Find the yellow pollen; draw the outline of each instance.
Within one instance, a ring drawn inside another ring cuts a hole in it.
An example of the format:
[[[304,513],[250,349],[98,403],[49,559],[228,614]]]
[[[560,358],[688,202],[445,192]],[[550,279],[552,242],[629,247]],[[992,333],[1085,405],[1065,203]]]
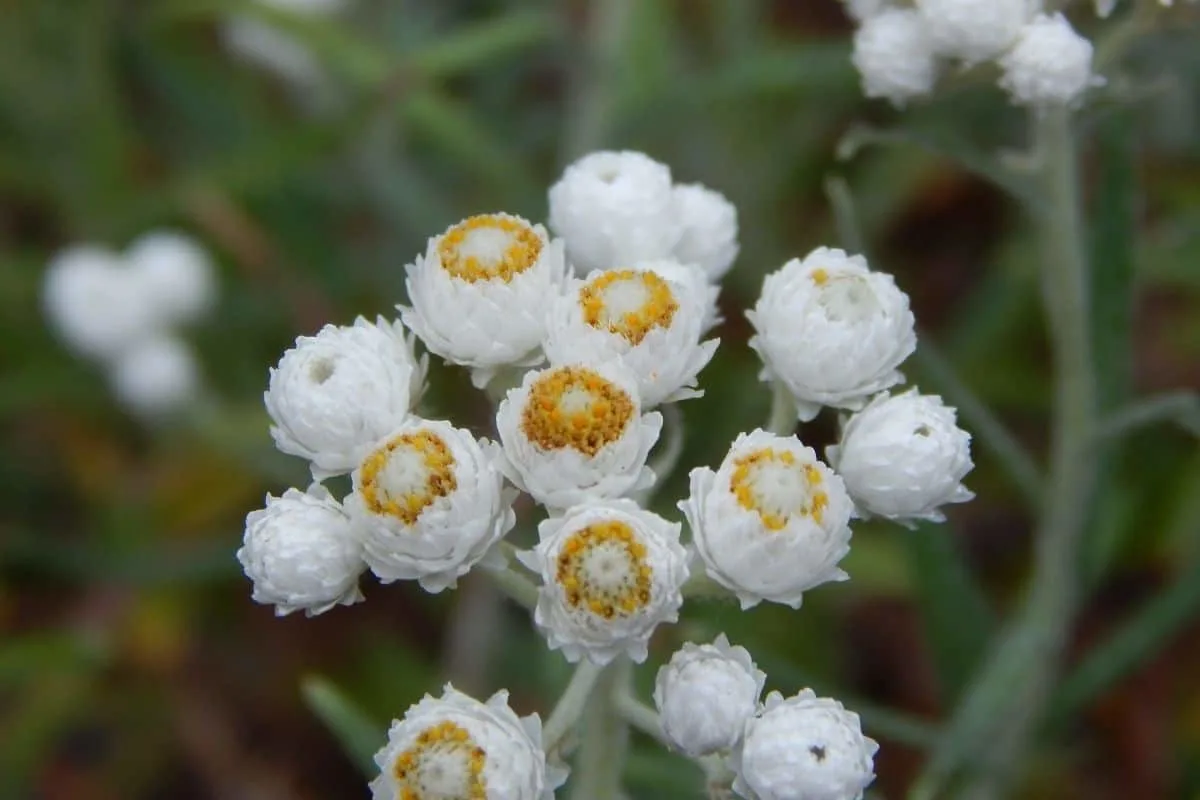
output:
[[[669,326],[679,306],[669,284],[653,272],[625,269],[608,271],[584,286],[579,293],[579,301],[585,322],[593,328],[606,330],[622,337],[634,345],[639,344],[653,328]],[[640,304],[630,309],[618,308],[621,304],[615,301],[618,294],[640,300]]]
[[[630,396],[620,387],[590,369],[573,367],[563,367],[548,371],[535,380],[522,413],[521,428],[527,438],[546,450],[557,450],[570,447],[590,457],[594,456],[607,445],[618,440],[633,419],[634,407]]]
[[[414,525],[423,511],[440,497],[446,496],[457,490],[457,481],[453,471],[455,459],[443,439],[429,430],[398,435],[367,456],[361,466],[361,494],[367,508],[373,513],[398,518],[408,525]],[[396,478],[389,464],[398,471],[406,467],[419,471],[419,480],[405,492],[387,484]],[[402,464],[401,459],[410,460],[411,464]]]
[[[811,278],[814,284],[819,287],[825,285],[829,280],[829,274],[827,270],[823,268],[818,268],[812,271]]]
[[[734,459],[734,471],[730,480],[730,490],[743,508],[757,513],[764,526],[771,531],[783,530],[794,514],[810,517],[819,525],[829,502],[827,493],[821,490],[822,475],[814,464],[798,464],[794,453],[765,448]]]
[[[417,737],[415,743],[397,756],[392,765],[392,774],[397,783],[397,800],[487,800],[487,788],[484,773],[487,758],[486,751],[475,743],[467,730],[450,721],[443,721],[423,730]],[[446,768],[462,765],[461,784],[453,794],[447,794]]]
[[[470,217],[447,231],[438,242],[437,250],[443,268],[451,275],[471,283],[498,279],[506,283],[533,266],[540,256],[544,244],[532,227],[520,220],[497,214],[484,214]],[[492,257],[461,253],[471,236],[490,231],[507,238],[507,247]]]
[[[647,562],[647,549],[628,524],[618,521],[594,523],[570,535],[560,550],[557,559],[555,581],[564,591],[567,604],[573,609],[584,610],[604,619],[629,616],[648,605],[651,599],[652,569]]]

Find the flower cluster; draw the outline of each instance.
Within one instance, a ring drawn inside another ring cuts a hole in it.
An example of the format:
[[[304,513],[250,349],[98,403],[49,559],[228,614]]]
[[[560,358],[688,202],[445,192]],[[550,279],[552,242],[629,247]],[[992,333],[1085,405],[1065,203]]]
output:
[[[955,63],[968,67],[992,60],[1001,68],[1000,86],[1006,90],[1015,104],[1036,107],[1075,105],[1089,88],[1104,82],[1092,72],[1093,44],[1074,30],[1062,13],[1042,13],[1042,0],[914,0],[910,5],[896,0],[843,0],[858,26],[854,39],[853,61],[861,76],[865,95],[886,99],[898,106],[930,93],[947,65]]]
[[[211,307],[215,298],[215,274],[208,255],[191,237],[164,231],[146,234],[134,242],[123,255],[94,245],[77,245],[64,249],[49,263],[44,277],[43,302],[46,318],[67,346],[80,355],[98,362],[106,369],[114,394],[126,406],[138,414],[154,415],[175,410],[193,398],[200,377],[192,349],[178,335],[178,329],[201,318]]]
[[[552,649],[592,670],[621,657],[643,663],[657,627],[677,620],[690,577],[723,588],[745,608],[766,601],[799,608],[804,593],[823,583],[848,579],[838,564],[849,551],[852,517],[874,515],[905,522],[939,518],[942,505],[971,497],[959,482],[970,468],[969,439],[938,397],[887,393],[904,379],[898,368],[917,345],[908,299],[890,276],[872,271],[862,257],[823,247],[769,275],[750,318],[765,380],[773,385],[784,431],[755,430],[737,437],[719,467],[693,469],[689,496],[678,503],[684,520],[667,519],[640,504],[672,464],[655,449],[668,417],[662,407],[701,395],[698,377],[715,353],[716,282],[737,255],[736,215],[728,201],[709,188],[673,184],[669,168],[637,152],[601,152],[572,164],[549,192],[550,229],[505,212],[471,216],[434,237],[406,269],[408,304],[398,306],[399,319],[359,320],[299,337],[271,371],[264,399],[277,448],[308,461],[314,483],[304,492],[293,488],[248,516],[240,559],[258,602],[311,615],[362,600],[359,577],[368,570],[384,583],[406,580],[438,593],[478,566],[530,587],[533,622]],[[874,745],[840,704],[808,694],[759,701],[765,679],[744,651],[719,638],[713,645],[684,648],[660,674],[655,696],[667,741],[693,758],[720,753],[738,773],[733,789],[749,798],[811,797],[853,799],[870,780]],[[427,698],[396,723],[380,756],[375,797],[542,797],[562,780],[541,744],[538,718],[516,719],[502,692],[484,704],[448,689],[443,699]],[[417,355],[418,339],[426,352],[466,370],[494,402],[495,441],[416,411],[426,383],[427,355]],[[827,465],[793,433],[797,421],[811,419],[823,407],[853,411]],[[501,541],[515,528],[518,492],[544,508],[535,546],[522,552]],[[325,481],[349,474],[349,493],[337,499]],[[784,757],[795,746],[808,755]]]

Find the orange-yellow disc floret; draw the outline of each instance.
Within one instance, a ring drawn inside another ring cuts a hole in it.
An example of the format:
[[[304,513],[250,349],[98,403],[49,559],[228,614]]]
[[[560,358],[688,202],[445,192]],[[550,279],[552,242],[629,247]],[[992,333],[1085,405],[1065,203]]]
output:
[[[647,549],[627,523],[614,520],[590,525],[570,535],[561,548],[557,557],[555,580],[564,592],[567,603],[571,608],[585,610],[605,619],[628,616],[650,603],[653,572],[647,560]],[[584,558],[592,549],[606,545],[622,550],[628,565],[628,575],[614,586],[608,587],[599,586],[585,574]]]
[[[442,236],[436,247],[442,266],[450,275],[472,283],[499,279],[506,283],[533,266],[540,257],[543,246],[542,240],[532,227],[520,220],[497,214],[475,215],[454,226]],[[463,243],[471,233],[481,229],[492,229],[508,234],[509,244],[500,257],[492,260],[482,259],[474,255],[462,256],[459,251]]]
[[[793,514],[811,517],[819,525],[829,501],[827,493],[821,490],[822,476],[814,464],[798,464],[795,454],[790,451],[765,448],[734,459],[734,469],[730,481],[730,489],[740,506],[757,513],[764,526],[772,532],[784,529]],[[756,484],[761,471],[771,468],[801,471],[810,490],[798,497],[793,508],[767,507]]]
[[[546,450],[557,450],[569,447],[590,457],[595,455],[604,447],[620,438],[634,416],[634,404],[628,392],[591,369],[576,367],[560,367],[546,372],[534,381],[522,413],[521,428],[527,438]]]
[[[415,524],[423,511],[440,497],[446,496],[457,490],[457,480],[454,473],[455,460],[449,448],[441,437],[429,430],[397,435],[364,459],[361,470],[361,494],[367,508],[373,513],[392,516],[411,526]],[[407,494],[396,494],[379,485],[380,473],[400,449],[418,454],[426,476],[423,487]]]
[[[397,756],[392,766],[392,774],[397,782],[399,800],[428,800],[426,793],[422,790],[422,762],[431,751],[448,751],[456,753],[462,760],[465,772],[465,791],[455,800],[486,800],[487,788],[484,773],[486,762],[486,752],[473,741],[467,730],[451,721],[444,721],[427,728],[418,735],[414,744]],[[438,794],[439,800],[445,796]]]
[[[585,322],[593,328],[604,329],[621,336],[634,345],[640,344],[653,328],[669,327],[679,305],[669,284],[654,272],[623,269],[606,272],[582,287],[579,293],[579,300]],[[611,311],[606,301],[606,292],[616,284],[635,281],[640,283],[646,299],[638,309],[616,314]]]

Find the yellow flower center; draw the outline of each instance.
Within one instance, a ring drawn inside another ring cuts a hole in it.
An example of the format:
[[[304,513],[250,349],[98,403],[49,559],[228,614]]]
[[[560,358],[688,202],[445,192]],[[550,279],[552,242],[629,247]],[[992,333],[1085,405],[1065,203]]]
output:
[[[634,345],[639,344],[652,329],[669,326],[679,305],[669,284],[653,272],[624,269],[607,271],[582,287],[579,293],[579,301],[586,324],[619,335]]]
[[[438,242],[437,250],[443,268],[451,275],[471,283],[498,279],[506,283],[533,266],[540,256],[543,244],[541,239],[531,226],[521,220],[497,214],[489,214],[470,217],[447,231]]]
[[[605,619],[629,616],[650,603],[653,571],[647,561],[647,549],[628,524],[618,521],[594,523],[570,535],[559,552],[556,565],[556,582],[564,591],[567,604],[574,609],[584,610]]]
[[[743,508],[756,512],[767,529],[773,531],[782,530],[794,515],[810,517],[819,525],[830,500],[822,488],[822,476],[815,464],[798,462],[795,453],[764,448],[735,459],[729,488]]]
[[[435,502],[437,498],[449,495],[457,489],[457,481],[453,471],[455,460],[448,446],[440,436],[430,431],[417,431],[396,436],[366,457],[361,468],[361,495],[368,509],[376,514],[393,516],[410,526],[414,524],[426,508]]]
[[[813,270],[810,277],[815,286],[822,287],[829,281],[829,274],[827,270],[823,268],[818,268]]]
[[[487,787],[483,773],[486,762],[486,752],[474,742],[467,730],[450,721],[444,721],[425,729],[418,735],[414,744],[399,754],[392,765],[392,774],[397,783],[396,800],[487,800]]]
[[[634,413],[633,401],[625,390],[590,369],[574,367],[560,367],[546,372],[534,381],[522,413],[521,428],[527,438],[547,451],[570,447],[590,457],[609,444],[618,440],[632,420]]]

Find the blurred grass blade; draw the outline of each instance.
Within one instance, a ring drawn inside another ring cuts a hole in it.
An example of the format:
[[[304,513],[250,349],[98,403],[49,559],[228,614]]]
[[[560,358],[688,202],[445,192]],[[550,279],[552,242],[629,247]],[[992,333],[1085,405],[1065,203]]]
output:
[[[19,682],[34,676],[42,677],[51,672],[100,666],[107,660],[108,652],[102,641],[69,631],[57,631],[31,635],[6,641],[0,647],[0,686]]]
[[[986,649],[995,627],[995,617],[989,602],[959,554],[949,528],[944,524],[921,523],[914,531],[901,535],[907,543],[914,586],[942,686],[944,705],[951,706],[969,680]]]
[[[427,77],[441,78],[486,66],[515,51],[519,51],[548,39],[555,31],[555,21],[547,12],[532,9],[518,10],[484,21],[460,27],[434,39],[431,43],[410,53],[406,60],[408,65]]]
[[[317,676],[309,676],[302,681],[302,693],[308,707],[326,726],[338,741],[348,757],[365,775],[372,775],[378,770],[373,758],[386,739],[386,732],[360,708],[335,686],[325,679]]]

